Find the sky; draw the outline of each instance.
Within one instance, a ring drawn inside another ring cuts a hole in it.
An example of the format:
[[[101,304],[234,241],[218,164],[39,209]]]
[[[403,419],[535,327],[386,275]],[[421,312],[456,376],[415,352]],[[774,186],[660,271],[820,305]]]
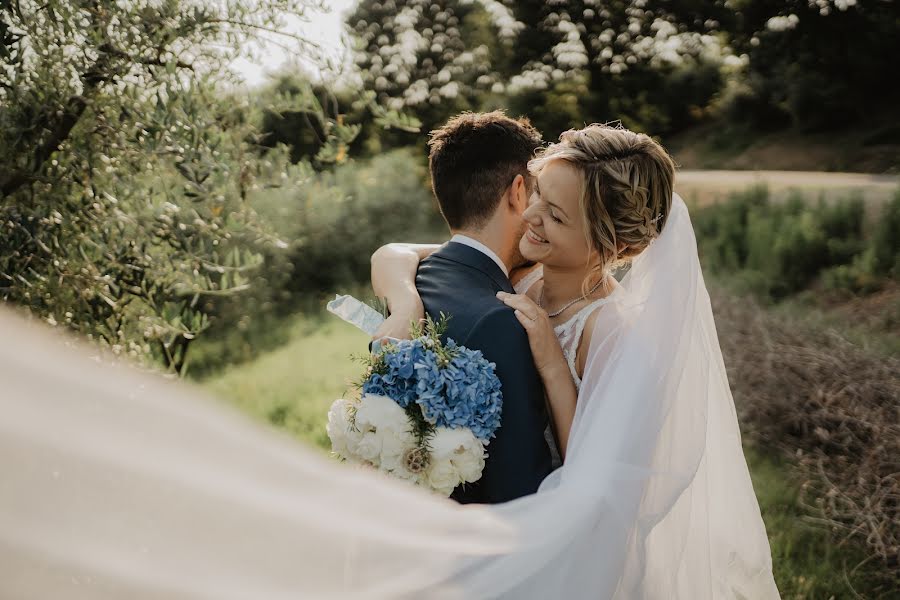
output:
[[[342,38],[344,16],[355,6],[357,0],[327,0],[323,3],[331,9],[328,13],[310,12],[305,22],[296,17],[287,16],[285,30],[302,35],[306,39],[319,45],[326,56],[331,60],[339,64],[344,61],[347,53]],[[266,82],[267,75],[278,71],[290,64],[298,61],[288,55],[287,51],[278,45],[270,43],[263,46],[254,43],[250,48],[255,57],[248,59],[242,58],[234,61],[231,66],[235,73],[243,79],[246,85],[254,87]],[[317,66],[301,60],[300,64],[315,75],[319,70]],[[277,36],[272,37],[277,40]]]

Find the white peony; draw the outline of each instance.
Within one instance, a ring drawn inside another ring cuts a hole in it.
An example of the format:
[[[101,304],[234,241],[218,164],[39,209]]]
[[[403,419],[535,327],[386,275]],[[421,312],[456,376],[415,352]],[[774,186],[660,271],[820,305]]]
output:
[[[400,468],[404,453],[408,450],[416,445],[416,439],[407,420],[406,429],[402,431],[398,431],[388,428],[381,429],[382,435],[382,447],[380,459],[382,468],[387,471],[393,471]]]
[[[478,480],[481,476],[484,466],[486,454],[483,443],[467,428],[453,429],[438,427],[431,443],[433,461],[440,462],[448,460],[459,474],[461,480],[470,483]]]
[[[366,394],[360,400],[356,415],[356,426],[360,431],[365,432],[377,428],[390,428],[398,432],[409,427],[408,419],[405,410],[388,397]]]
[[[479,443],[477,447],[475,446],[465,448],[458,452],[451,458],[451,462],[457,470],[463,482],[472,483],[478,480],[481,476],[484,469],[486,454],[483,446]]]
[[[384,471],[392,472],[400,469],[404,454],[416,445],[416,439],[412,431],[412,427],[405,410],[388,397],[366,394],[356,403],[344,400],[335,401],[330,412],[327,428],[334,452],[351,462],[360,463],[374,466]],[[355,416],[351,421],[350,414],[351,408],[355,408]],[[417,476],[410,474],[412,478]]]
[[[433,456],[427,471],[427,480],[428,486],[444,496],[450,496],[453,491],[460,482],[460,476],[457,470],[449,459],[435,460]]]
[[[366,445],[359,453],[371,454],[377,446],[378,454],[372,461],[377,463],[383,470],[392,471],[400,466],[404,452],[416,445],[416,439],[412,432],[412,427],[405,410],[388,397],[368,394],[362,397],[356,417],[357,426],[363,431],[374,431],[377,442],[373,439],[367,440]]]
[[[439,427],[430,441],[429,451],[419,447],[412,424],[405,410],[388,397],[366,394],[357,402],[341,399],[334,402],[329,412],[326,428],[335,453],[353,464],[369,465],[416,484],[424,485],[447,497],[461,482],[476,482],[482,475],[486,455],[484,446],[469,429],[454,429]]]
[[[361,459],[370,463],[377,467],[380,466],[380,459],[382,448],[382,433],[379,431],[368,431],[363,434],[356,446],[354,454]]]
[[[326,427],[326,431],[332,443],[332,451],[339,456],[343,458],[347,458],[351,456],[352,452],[350,448],[351,440],[352,426],[349,419],[350,403],[344,399],[337,399],[332,404],[328,414],[328,421]]]

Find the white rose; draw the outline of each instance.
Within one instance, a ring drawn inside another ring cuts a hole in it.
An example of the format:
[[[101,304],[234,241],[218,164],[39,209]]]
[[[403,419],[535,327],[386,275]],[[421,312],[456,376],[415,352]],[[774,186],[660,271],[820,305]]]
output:
[[[453,429],[439,427],[431,443],[433,454],[437,461],[450,460],[464,482],[471,483],[479,479],[484,468],[486,454],[483,443],[467,428]]]
[[[355,401],[342,398],[334,401],[328,413],[328,424],[324,427],[331,441],[332,451],[346,459],[350,458],[356,454],[356,446],[362,438],[363,432],[356,428],[353,421],[350,417],[350,412],[359,404]]]
[[[406,411],[388,397],[368,394],[362,397],[356,415],[356,426],[362,433],[362,438],[356,446],[356,452],[361,456],[377,464],[385,471],[393,471],[399,469],[404,453],[415,445],[416,441]],[[374,454],[377,448],[378,454]]]
[[[398,430],[408,427],[408,418],[404,409],[391,399],[385,396],[366,394],[361,398],[356,415],[356,426],[361,430],[384,427],[390,427]]]
[[[477,447],[473,446],[455,454],[450,460],[458,472],[463,482],[472,483],[480,479],[484,468],[486,454],[483,446],[479,443]]]
[[[378,464],[384,470],[391,471],[397,468],[405,451],[415,445],[415,438],[411,431],[411,425],[405,410],[388,397],[367,394],[363,396],[356,414],[356,425],[363,435],[357,446],[357,453]],[[377,447],[378,455],[373,455]]]
[[[450,460],[435,460],[433,456],[427,472],[427,482],[429,486],[437,492],[445,496],[449,496],[460,482],[460,476]]]
[[[401,465],[402,454],[388,453],[383,452],[380,458],[380,469],[389,473],[393,473],[399,470]]]
[[[360,440],[356,445],[355,454],[360,458],[371,463],[376,466],[380,466],[380,459],[382,448],[382,438],[383,434],[379,431],[370,431],[363,434]]]
[[[407,428],[401,431],[396,431],[391,428],[385,428],[380,430],[383,434],[382,440],[381,461],[381,466],[384,470],[393,471],[400,467],[405,452],[416,445],[416,438],[408,428],[408,423]]]
[[[445,427],[437,427],[435,433],[430,442],[430,447],[434,456],[440,459],[447,459],[454,455],[458,450],[463,449],[475,443],[479,443],[470,430],[465,428],[453,429]]]
[[[348,443],[349,441],[348,437],[351,427],[348,414],[349,404],[345,399],[337,399],[332,404],[328,414],[328,421],[326,427],[326,431],[332,443],[332,451],[343,458],[348,458],[351,454]]]

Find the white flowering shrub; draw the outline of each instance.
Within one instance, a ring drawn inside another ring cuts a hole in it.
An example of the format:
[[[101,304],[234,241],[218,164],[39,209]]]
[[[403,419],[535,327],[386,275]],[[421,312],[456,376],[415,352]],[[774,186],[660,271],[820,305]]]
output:
[[[690,4],[639,0],[620,2],[574,1],[420,1],[400,3],[389,0],[364,0],[346,22],[361,44],[357,60],[366,86],[392,105],[413,109],[429,125],[436,125],[458,110],[507,106],[516,112],[525,113],[550,134],[586,121],[622,118],[629,125],[645,129],[667,129],[673,120],[663,95],[664,79],[676,71],[695,68],[699,64],[718,64],[732,53],[718,32],[720,16],[730,14],[722,2],[716,2],[703,16],[694,12]],[[684,107],[707,100],[719,87],[717,72],[708,70],[691,81],[681,78],[678,91],[692,87]],[[687,121],[690,113],[685,107],[675,118]],[[644,87],[644,98],[636,98],[631,89]]]
[[[347,20],[347,26],[358,42],[356,61],[365,86],[376,94],[379,101],[390,109],[411,108],[429,128],[456,111],[477,108],[479,95],[490,91],[499,81],[494,63],[507,51],[523,25],[514,18],[511,7],[496,0],[456,0],[450,1],[414,0],[407,2],[365,0],[361,2]]]
[[[346,23],[360,43],[358,61],[365,85],[390,103],[410,108],[432,127],[461,109],[509,108],[513,113],[526,114],[551,139],[564,129],[596,121],[621,120],[626,126],[660,135],[669,134],[713,115],[759,127],[827,127],[835,121],[867,119],[874,112],[890,112],[900,99],[900,83],[884,74],[894,71],[892,60],[900,52],[899,3],[880,0],[715,0],[701,3],[685,0],[505,0],[501,1],[429,0],[398,2],[391,0],[362,0]]]

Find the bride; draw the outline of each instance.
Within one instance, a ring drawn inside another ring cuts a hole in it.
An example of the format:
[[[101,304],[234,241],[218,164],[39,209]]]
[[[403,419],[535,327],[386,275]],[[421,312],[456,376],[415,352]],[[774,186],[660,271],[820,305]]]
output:
[[[0,415],[0,596],[90,598],[480,598],[753,599],[778,599],[766,534],[741,448],[740,435],[687,207],[672,191],[671,168],[663,177],[639,166],[643,160],[669,160],[650,138],[618,129],[592,126],[566,134],[531,164],[539,183],[524,217],[529,228],[520,251],[539,266],[520,277],[518,293],[501,299],[517,310],[544,381],[555,435],[564,461],[533,494],[497,505],[460,505],[372,472],[342,466],[243,420],[181,386],[124,369],[107,367],[0,313],[0,326],[17,343],[0,345]],[[617,284],[609,270],[621,259],[631,259],[629,272]],[[413,248],[406,260],[428,250]]]

